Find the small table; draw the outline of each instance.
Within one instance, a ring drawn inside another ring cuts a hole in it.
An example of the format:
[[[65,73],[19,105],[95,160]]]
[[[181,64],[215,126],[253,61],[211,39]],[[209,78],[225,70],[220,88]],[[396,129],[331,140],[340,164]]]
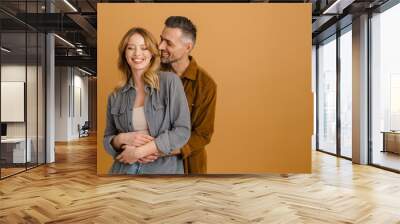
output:
[[[383,133],[383,148],[382,152],[390,152],[398,154],[400,154],[400,131],[384,131],[380,133]]]

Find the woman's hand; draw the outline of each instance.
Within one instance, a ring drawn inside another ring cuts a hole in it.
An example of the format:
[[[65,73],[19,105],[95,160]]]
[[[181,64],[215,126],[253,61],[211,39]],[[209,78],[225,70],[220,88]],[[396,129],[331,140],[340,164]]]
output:
[[[135,163],[136,162],[142,157],[136,147],[131,145],[126,145],[122,146],[122,151],[123,152],[116,157],[116,158],[119,162],[129,164]]]

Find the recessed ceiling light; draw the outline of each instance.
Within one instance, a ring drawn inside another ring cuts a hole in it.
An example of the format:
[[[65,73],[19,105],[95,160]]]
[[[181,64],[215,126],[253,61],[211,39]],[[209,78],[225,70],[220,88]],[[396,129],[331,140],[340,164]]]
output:
[[[354,2],[356,0],[337,0],[331,4],[327,9],[326,8],[322,14],[342,14],[344,9]]]
[[[3,51],[7,53],[10,53],[12,51],[4,47],[1,47],[1,51]]]
[[[78,12],[78,10],[69,2],[67,1],[69,0],[64,0],[64,1],[74,12]]]
[[[75,48],[75,45],[74,45],[65,39],[60,36],[56,34],[53,35],[68,45],[74,48]]]
[[[78,67],[77,66],[78,70],[79,70],[84,73],[90,76],[94,75],[93,74],[89,72]]]

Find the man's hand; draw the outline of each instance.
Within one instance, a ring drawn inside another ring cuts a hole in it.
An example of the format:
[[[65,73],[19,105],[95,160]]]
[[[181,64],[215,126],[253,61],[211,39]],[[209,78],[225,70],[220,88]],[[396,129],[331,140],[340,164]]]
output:
[[[137,147],[144,145],[149,142],[153,141],[154,139],[152,136],[137,132],[129,132],[125,133],[121,133],[122,141],[123,144],[130,145]]]
[[[140,156],[136,147],[134,146],[128,145],[124,145],[122,148],[123,152],[116,157],[117,160],[122,163],[131,164],[138,161],[140,158]]]
[[[178,149],[174,149],[171,153],[171,155],[177,155],[181,154],[181,152],[180,148],[176,148]]]
[[[158,158],[160,155],[159,153],[156,153],[149,155],[138,160],[139,163],[145,164],[153,162],[158,159]]]
[[[155,153],[150,155],[139,159],[138,162],[143,163],[141,164],[145,164],[153,162],[159,158],[161,155],[162,157],[161,153]],[[177,155],[181,154],[181,152],[179,148],[178,149],[174,149],[171,153],[170,155]]]

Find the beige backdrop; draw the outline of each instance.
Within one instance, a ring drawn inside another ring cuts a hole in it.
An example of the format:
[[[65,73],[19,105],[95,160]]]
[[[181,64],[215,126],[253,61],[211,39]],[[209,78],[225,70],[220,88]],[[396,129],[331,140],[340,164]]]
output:
[[[106,174],[112,162],[112,158],[106,154],[102,144],[105,121],[107,96],[120,79],[120,74],[117,68],[117,46],[126,31],[133,26],[141,26],[151,31],[158,39],[163,27],[163,22],[168,16],[175,15],[187,16],[197,25],[198,31],[197,45],[192,53],[199,65],[206,69],[218,84],[218,92],[215,131],[211,144],[207,148],[209,173],[311,173],[311,141],[313,122],[313,108],[311,86],[311,4],[268,4],[264,3],[218,4],[157,4],[153,3],[133,4],[98,4],[98,150],[97,162],[98,174]]]

